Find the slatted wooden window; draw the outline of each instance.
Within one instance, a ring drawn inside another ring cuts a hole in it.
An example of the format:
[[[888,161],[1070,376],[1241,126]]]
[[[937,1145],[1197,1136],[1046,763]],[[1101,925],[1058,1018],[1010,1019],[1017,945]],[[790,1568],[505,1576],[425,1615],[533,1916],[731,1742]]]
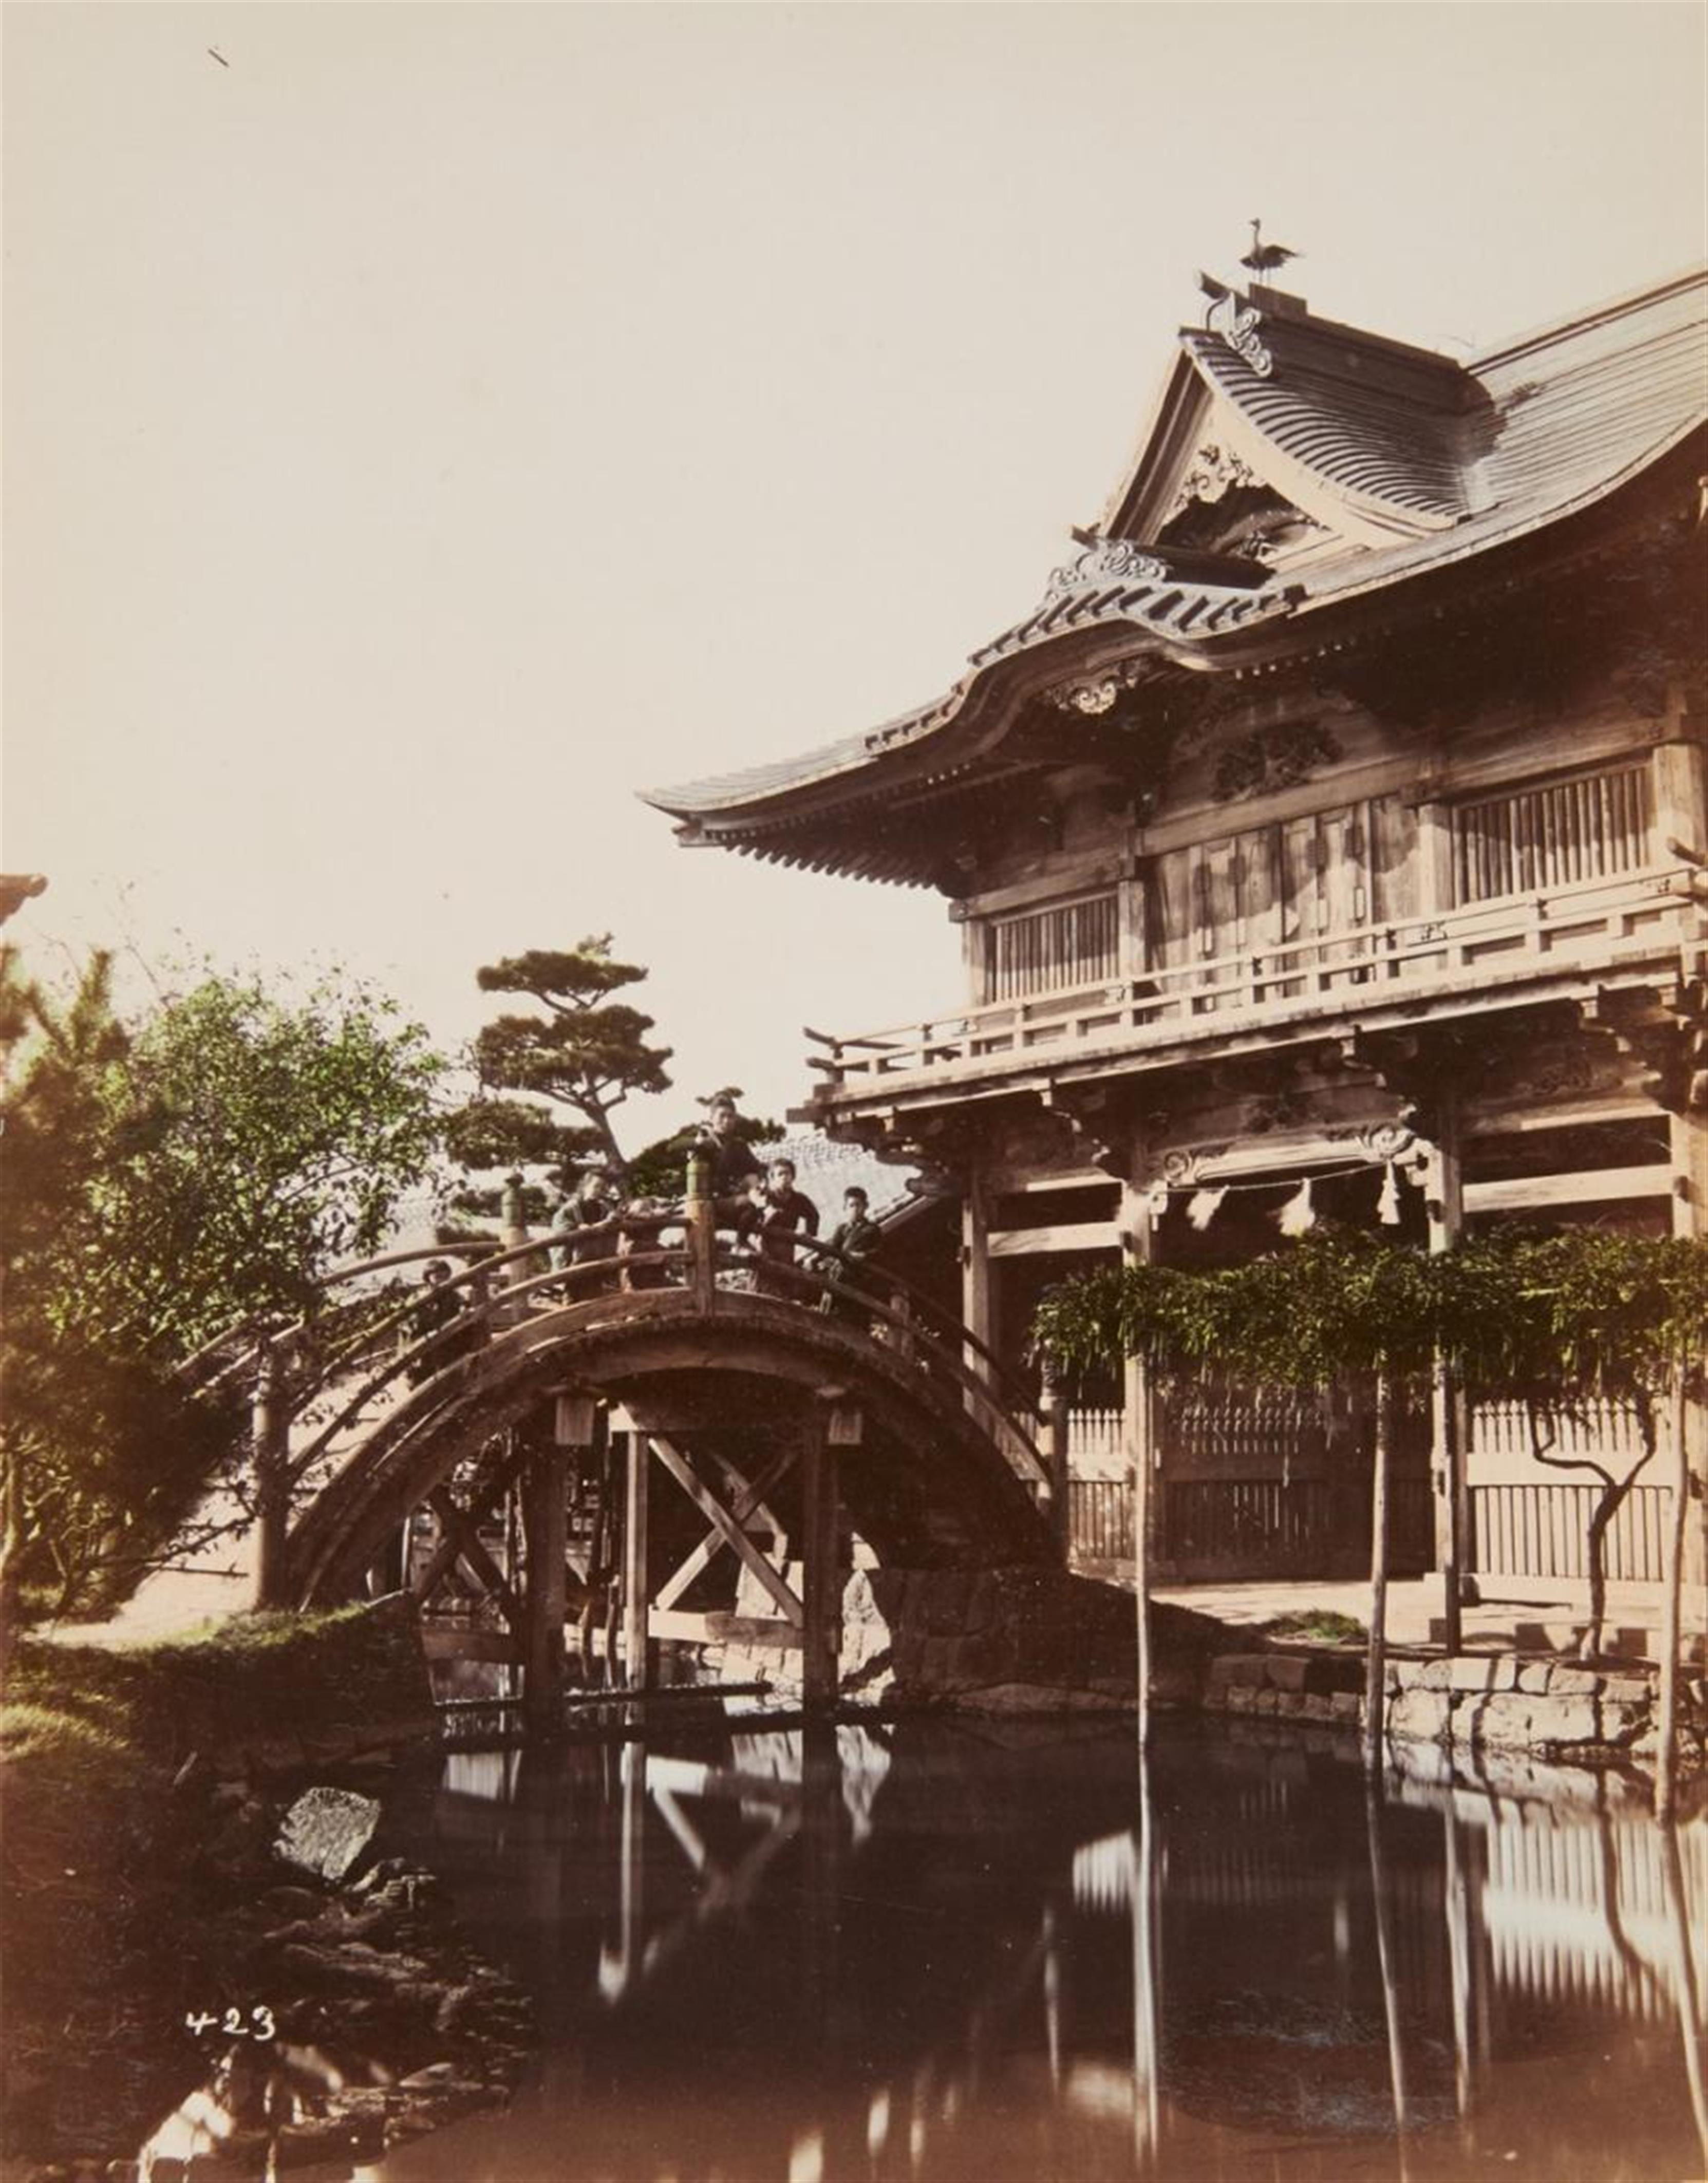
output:
[[[1460,807],[1453,813],[1457,900],[1463,904],[1555,887],[1638,869],[1650,860],[1650,803],[1648,768],[1638,765],[1594,774]]]
[[[989,999],[1021,998],[1115,978],[1120,969],[1118,898],[1114,892],[992,920]]]

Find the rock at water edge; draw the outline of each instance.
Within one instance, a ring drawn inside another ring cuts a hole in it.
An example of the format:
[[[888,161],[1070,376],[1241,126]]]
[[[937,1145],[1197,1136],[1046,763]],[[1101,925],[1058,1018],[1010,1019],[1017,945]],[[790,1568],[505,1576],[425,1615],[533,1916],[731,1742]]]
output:
[[[368,1846],[378,1825],[381,1808],[378,1801],[352,1791],[329,1786],[315,1786],[300,1795],[286,1814],[275,1842],[275,1853],[284,1862],[331,1883],[338,1883],[349,1873]]]

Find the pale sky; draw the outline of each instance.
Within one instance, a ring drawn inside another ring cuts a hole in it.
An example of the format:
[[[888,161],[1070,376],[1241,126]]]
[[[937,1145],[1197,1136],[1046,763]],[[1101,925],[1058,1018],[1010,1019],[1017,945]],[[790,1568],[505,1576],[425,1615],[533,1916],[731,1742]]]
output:
[[[960,951],[940,898],[684,851],[632,792],[799,752],[937,696],[973,648],[1028,610],[1126,464],[1180,325],[1197,319],[1196,268],[1234,275],[1251,216],[1303,253],[1288,281],[1323,314],[1458,353],[1667,274],[1705,254],[1705,9],[1694,4],[426,6],[8,5],[4,8],[5,869],[47,873],[51,888],[9,928],[44,966],[97,941],[283,966],[333,958],[380,980],[451,1045],[488,1012],[471,973],[492,956],[605,930],[654,974],[641,996],[677,1051],[677,1093],[624,1132],[637,1145],[726,1079],[773,1112],[805,1095],[799,1025],[864,1030],[959,1003]]]

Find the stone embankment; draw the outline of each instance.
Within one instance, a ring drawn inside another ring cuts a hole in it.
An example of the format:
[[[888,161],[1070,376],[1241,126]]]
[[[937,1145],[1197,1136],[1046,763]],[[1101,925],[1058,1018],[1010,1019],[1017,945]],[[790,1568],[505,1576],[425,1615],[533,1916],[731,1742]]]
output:
[[[843,1599],[843,1686],[849,1696],[1004,1713],[1118,1711],[1131,1708],[1137,1664],[1132,1597],[1098,1580],[1033,1568],[973,1571],[859,1568],[850,1575]],[[1655,1671],[1630,1662],[1605,1671],[1542,1658],[1476,1653],[1455,1657],[1391,1658],[1387,1666],[1388,1736],[1455,1747],[1513,1750],[1584,1764],[1649,1761],[1655,1747]],[[1160,1602],[1152,1605],[1154,1703],[1355,1733],[1362,1723],[1366,1666],[1362,1647],[1310,1646],[1279,1640],[1262,1650],[1227,1650],[1234,1633],[1210,1618]],[[785,1695],[797,1689],[797,1656],[750,1643],[722,1648],[724,1674],[765,1679]],[[1686,1686],[1683,1763],[1701,1764],[1708,1702],[1700,1679]],[[759,1617],[772,1611],[756,1586],[737,1600],[737,1614]]]
[[[1390,1659],[1386,1667],[1388,1736],[1460,1748],[1522,1751],[1551,1760],[1593,1764],[1651,1759],[1655,1751],[1657,1680],[1654,1670],[1628,1663],[1611,1670],[1507,1654]],[[1361,1653],[1276,1649],[1214,1658],[1209,1664],[1201,1702],[1211,1712],[1356,1729],[1362,1721],[1365,1665]],[[1700,1763],[1707,1711],[1700,1684],[1687,1689],[1683,1754],[1688,1763]]]

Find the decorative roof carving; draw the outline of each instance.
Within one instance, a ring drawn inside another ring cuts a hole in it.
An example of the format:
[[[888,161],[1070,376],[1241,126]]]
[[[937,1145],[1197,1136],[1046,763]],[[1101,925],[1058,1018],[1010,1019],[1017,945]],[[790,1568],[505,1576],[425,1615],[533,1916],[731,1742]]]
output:
[[[1268,379],[1274,371],[1274,358],[1257,332],[1264,322],[1262,314],[1254,306],[1245,304],[1235,292],[1223,288],[1201,275],[1201,281],[1207,291],[1216,290],[1205,316],[1206,329],[1213,333],[1260,378]]]
[[[1131,689],[1149,678],[1153,669],[1153,662],[1147,657],[1123,662],[1092,677],[1058,686],[1044,693],[1046,702],[1065,713],[1097,718],[1111,711],[1123,691]]]
[[[1166,581],[1170,574],[1169,565],[1163,558],[1127,541],[1101,538],[1072,562],[1053,571],[1046,592],[1051,596],[1121,580]]]
[[[1215,504],[1236,486],[1259,487],[1263,482],[1242,458],[1215,442],[1205,442],[1197,448],[1164,519],[1166,524],[1191,503]]]

